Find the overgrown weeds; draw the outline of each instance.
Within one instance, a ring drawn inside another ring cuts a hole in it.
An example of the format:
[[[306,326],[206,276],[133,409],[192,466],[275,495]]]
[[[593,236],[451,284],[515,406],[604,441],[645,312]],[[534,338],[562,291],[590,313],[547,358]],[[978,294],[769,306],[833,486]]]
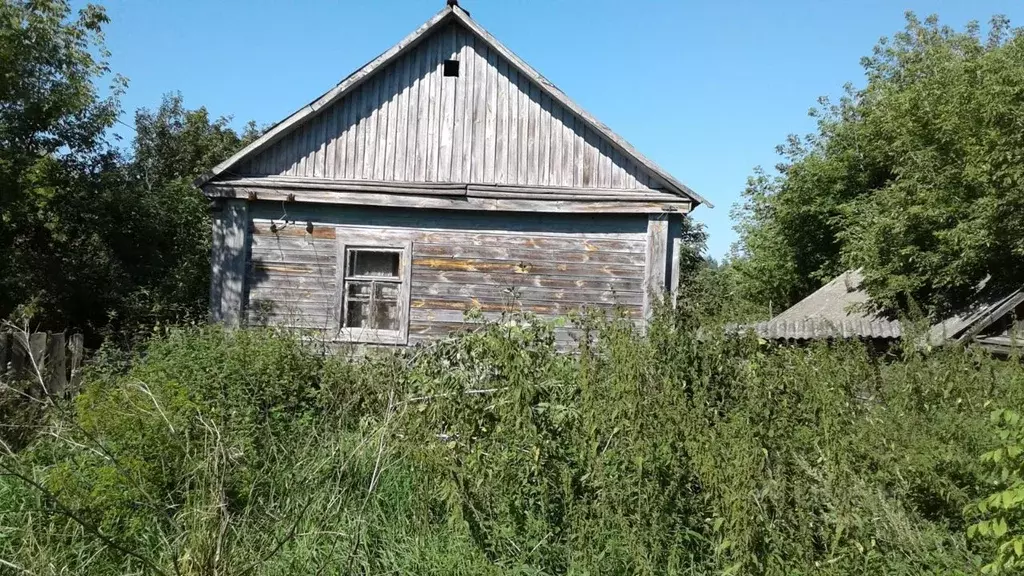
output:
[[[989,551],[967,541],[963,510],[985,492],[987,473],[978,458],[993,442],[986,416],[993,406],[1022,406],[1024,373],[1018,361],[999,362],[969,349],[879,356],[858,345],[775,348],[753,340],[695,337],[687,324],[665,316],[641,337],[629,323],[593,318],[583,320],[578,354],[556,355],[551,328],[537,321],[493,324],[406,354],[381,353],[356,361],[321,355],[297,336],[266,330],[180,329],[155,338],[127,367],[115,362],[94,366],[79,397],[47,418],[45,433],[0,461],[0,556],[11,570],[28,574],[347,574],[351,573],[528,574],[951,574],[972,572]]]

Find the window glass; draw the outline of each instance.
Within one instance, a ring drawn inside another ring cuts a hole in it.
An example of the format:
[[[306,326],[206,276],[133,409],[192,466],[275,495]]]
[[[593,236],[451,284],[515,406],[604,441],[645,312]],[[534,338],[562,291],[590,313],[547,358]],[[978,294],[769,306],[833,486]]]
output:
[[[392,251],[378,251],[358,249],[350,250],[348,255],[347,276],[382,277],[391,277],[396,279],[399,275],[400,253]]]
[[[374,308],[373,325],[374,329],[387,330],[398,330],[398,307],[396,302],[377,301]]]
[[[370,327],[369,317],[371,310],[371,304],[372,284],[368,282],[353,282],[346,283],[347,295],[347,312],[345,320],[345,325],[349,327]]]
[[[397,301],[399,294],[399,285],[396,283],[379,283],[375,285],[375,298],[379,300],[388,300]]]
[[[343,293],[345,298],[342,326],[346,328],[362,328],[374,330],[400,331],[399,316],[402,281],[400,269],[401,252],[394,250],[385,250],[360,248],[346,250]]]

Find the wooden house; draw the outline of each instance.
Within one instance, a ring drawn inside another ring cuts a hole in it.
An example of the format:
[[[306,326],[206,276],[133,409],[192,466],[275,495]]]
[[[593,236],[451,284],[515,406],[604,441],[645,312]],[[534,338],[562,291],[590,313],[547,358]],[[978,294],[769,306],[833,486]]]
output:
[[[655,301],[676,285],[682,218],[704,200],[586,112],[471,19],[454,1],[421,27],[196,181],[211,201],[214,210],[211,297],[211,318],[227,324],[266,323],[321,330],[333,341],[410,345],[459,329],[468,310],[479,310],[487,318],[512,309],[553,318],[584,307],[617,308],[642,323]]]

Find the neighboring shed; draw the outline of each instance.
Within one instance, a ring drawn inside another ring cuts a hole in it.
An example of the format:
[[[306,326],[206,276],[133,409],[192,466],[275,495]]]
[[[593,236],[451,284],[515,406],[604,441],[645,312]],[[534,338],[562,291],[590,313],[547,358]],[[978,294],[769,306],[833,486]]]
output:
[[[771,340],[800,342],[815,340],[840,339],[857,339],[879,341],[896,341],[902,336],[899,320],[891,320],[867,310],[870,298],[861,286],[863,279],[859,269],[844,273],[769,321],[750,326],[760,337]]]
[[[733,329],[733,331],[754,330],[760,337],[771,340],[795,342],[840,339],[859,339],[885,343],[898,341],[903,333],[899,321],[869,311],[870,297],[862,287],[863,278],[859,269],[842,274],[809,296],[769,321]],[[1017,290],[1008,295],[989,288],[987,279],[979,285],[974,301],[962,311],[932,326],[921,341],[934,346],[950,343],[976,343],[996,354],[1007,354],[1020,344],[1020,334],[1017,329],[1016,320],[1024,311],[1024,290]]]
[[[473,21],[454,1],[406,38],[196,181],[214,205],[211,294],[211,318],[227,324],[264,323],[320,330],[334,341],[403,345],[420,343],[462,327],[464,311],[481,310],[487,319],[513,309],[552,318],[586,307],[621,311],[641,323],[657,298],[676,285],[683,220],[692,208],[705,201],[596,120]]]
[[[944,342],[975,343],[997,354],[1006,355],[1021,346],[1021,333],[1017,325],[1017,320],[1024,311],[1024,290],[1019,289],[1007,295],[986,288],[987,281],[980,286],[978,295],[970,306],[942,322],[932,326],[927,336],[928,342],[934,346]]]

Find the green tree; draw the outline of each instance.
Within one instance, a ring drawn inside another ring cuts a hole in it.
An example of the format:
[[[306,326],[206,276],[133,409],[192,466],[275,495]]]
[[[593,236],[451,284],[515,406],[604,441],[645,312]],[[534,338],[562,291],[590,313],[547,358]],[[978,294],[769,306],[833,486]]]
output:
[[[95,230],[111,225],[110,215],[90,209],[109,187],[111,171],[118,160],[105,141],[105,134],[116,120],[124,79],[114,76],[109,96],[100,98],[95,82],[108,72],[101,28],[109,20],[101,7],[88,5],[73,18],[68,2],[4,0],[0,5],[0,247],[0,316],[8,316],[16,306],[34,303],[44,321],[53,321],[59,316],[78,319],[90,308],[106,309],[106,296],[120,274],[109,262],[109,252]]]
[[[101,97],[97,84],[110,73],[101,29],[109,20],[101,7],[88,5],[73,16],[68,2],[0,0],[0,303],[0,319],[22,310],[42,329],[79,329],[93,335],[143,332],[154,324],[204,315],[208,285],[209,220],[206,202],[191,180],[257,135],[251,122],[241,135],[230,128],[228,118],[211,119],[206,109],[185,109],[180,95],[168,95],[156,111],[140,110],[135,116],[135,137],[129,151],[117,150],[107,139],[121,111],[119,99],[128,82],[115,74],[107,97]]]
[[[818,119],[818,132],[803,138],[792,137],[778,149],[783,158],[774,176],[758,169],[749,181],[743,205],[737,209],[739,240],[735,261],[745,298],[763,305],[771,302],[777,310],[792,303],[847,268],[863,268],[866,287],[880,307],[896,312],[915,300],[937,315],[968,302],[976,285],[990,273],[994,284],[1017,287],[1024,278],[1024,133],[1018,123],[1024,108],[1024,36],[1003,17],[994,17],[986,39],[975,22],[960,32],[939,24],[934,15],[922,22],[909,13],[905,30],[878,43],[872,55],[862,60],[868,84],[860,90],[848,85],[837,104],[824,98],[811,114]]]
[[[143,109],[136,112],[132,156],[125,169],[128,184],[136,200],[133,207],[137,215],[120,236],[121,254],[131,265],[134,287],[120,311],[127,325],[143,327],[158,322],[205,316],[209,286],[210,225],[207,201],[193,183],[195,178],[258,136],[256,126],[251,121],[240,134],[230,127],[230,117],[212,119],[205,108],[187,109],[180,94],[169,94],[155,111]]]

